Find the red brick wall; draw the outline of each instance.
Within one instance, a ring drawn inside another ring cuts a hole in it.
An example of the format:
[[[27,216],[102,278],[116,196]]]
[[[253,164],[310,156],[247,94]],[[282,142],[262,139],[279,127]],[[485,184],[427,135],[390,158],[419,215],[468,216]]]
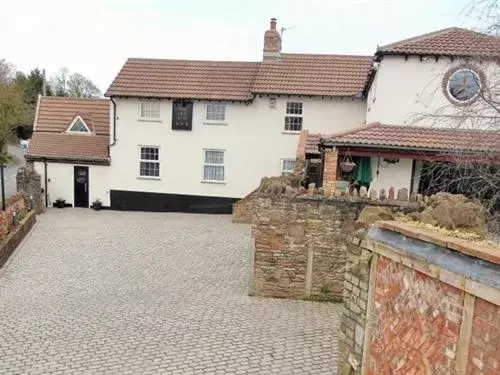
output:
[[[369,345],[367,368],[369,374],[450,374],[455,365],[456,348],[460,329],[464,292],[386,258],[380,257],[377,264],[377,270],[374,302],[375,306],[374,322]]]
[[[326,150],[324,156],[323,184],[322,182],[324,191],[326,195],[333,195],[335,192],[337,181],[338,152],[337,150]]]
[[[467,373],[470,374],[500,375],[500,307],[481,299],[476,298],[471,337],[471,341],[469,350],[468,367]]]

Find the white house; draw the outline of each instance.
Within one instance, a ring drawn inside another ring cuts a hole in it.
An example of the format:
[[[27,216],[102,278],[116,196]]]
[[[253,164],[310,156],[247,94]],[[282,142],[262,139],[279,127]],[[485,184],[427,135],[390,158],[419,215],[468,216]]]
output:
[[[374,58],[374,63],[364,90],[366,97],[366,126],[359,126],[346,132],[324,134],[325,143],[338,150],[338,162],[351,158],[366,158],[371,166],[371,180],[368,186],[373,189],[405,188],[410,192],[417,192],[423,167],[437,160],[453,162],[457,155],[474,153],[473,158],[500,164],[500,139],[498,119],[498,107],[490,103],[499,103],[500,67],[498,63],[500,55],[500,42],[498,38],[459,28],[449,28],[398,42],[378,48]],[[337,187],[345,187],[349,176],[339,170]],[[319,144],[319,135],[309,132],[312,144]],[[318,158],[319,154],[316,146],[316,155],[311,151],[309,158]],[[487,155],[477,156],[481,150]]]
[[[410,125],[410,115],[432,113],[445,105],[460,106],[473,102],[485,86],[482,80],[492,71],[490,57],[499,55],[498,39],[460,29],[448,29],[380,48],[374,56],[290,54],[281,52],[281,39],[274,20],[264,37],[263,58],[261,62],[236,62],[146,59],[128,59],[105,94],[110,99],[63,99],[42,97],[39,102],[34,132],[26,157],[44,177],[48,205],[59,197],[76,206],[88,206],[92,200],[100,198],[104,205],[115,209],[134,210],[205,212],[231,212],[231,204],[257,187],[262,177],[294,172],[296,166],[297,150],[302,130],[307,129],[310,134],[343,134],[370,122],[378,121],[395,125]],[[415,172],[413,158],[378,174],[373,184],[385,183],[382,179],[400,181],[399,185],[409,187]],[[423,94],[430,86],[431,81],[445,87],[431,99]],[[479,55],[483,58],[473,65],[470,59]],[[83,180],[86,197],[77,184]],[[93,103],[91,108],[80,103]],[[67,114],[63,117],[58,115],[62,110]]]
[[[109,205],[109,196],[107,192],[107,179],[110,163],[109,150],[110,99],[85,99],[79,98],[45,97],[39,96],[35,119],[34,131],[25,156],[28,162],[32,162],[35,169],[41,175],[46,205],[51,205],[58,199],[64,199],[67,205],[78,207],[88,207],[93,200],[101,199],[104,205]]]

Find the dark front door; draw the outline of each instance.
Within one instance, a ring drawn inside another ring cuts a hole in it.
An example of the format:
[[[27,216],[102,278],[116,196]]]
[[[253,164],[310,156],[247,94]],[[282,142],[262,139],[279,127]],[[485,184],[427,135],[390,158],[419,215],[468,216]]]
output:
[[[88,167],[76,166],[74,168],[74,207],[89,207],[89,190],[88,192],[89,171]]]

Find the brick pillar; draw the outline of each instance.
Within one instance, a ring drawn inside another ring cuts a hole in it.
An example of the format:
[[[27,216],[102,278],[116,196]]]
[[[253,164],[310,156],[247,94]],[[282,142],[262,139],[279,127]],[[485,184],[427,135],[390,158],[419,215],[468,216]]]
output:
[[[294,175],[299,176],[301,176],[306,165],[306,150],[307,140],[309,135],[308,130],[304,129],[301,132],[297,148],[296,162],[296,166],[295,170]]]
[[[338,152],[336,148],[332,149],[325,150],[324,155],[323,184],[322,182],[323,189],[326,195],[333,195],[335,192],[337,179],[338,157]]]

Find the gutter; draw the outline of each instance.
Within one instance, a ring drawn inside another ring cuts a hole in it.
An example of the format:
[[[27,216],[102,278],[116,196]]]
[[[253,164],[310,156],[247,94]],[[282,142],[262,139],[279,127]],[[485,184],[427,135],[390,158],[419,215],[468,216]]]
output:
[[[113,98],[114,97],[110,97],[110,101],[112,102],[113,106],[113,142],[109,145],[108,150],[108,157],[109,155],[109,147],[114,146],[116,143],[116,103]]]
[[[420,147],[402,146],[379,145],[373,144],[353,144],[337,142],[326,142],[321,145],[325,148],[343,147],[352,147],[354,148],[367,147],[392,150],[415,151],[426,152],[435,152],[437,153],[450,152],[479,153],[490,153],[490,151],[485,151],[463,150],[439,149],[437,149]],[[500,152],[491,151],[491,152],[496,154]]]
[[[54,163],[73,164],[93,165],[100,166],[110,166],[110,159],[89,159],[67,158],[60,158],[54,157],[40,156],[26,155],[26,160],[29,161],[34,162],[38,161]]]
[[[47,190],[48,182],[47,170],[48,168],[47,159],[43,159],[44,165],[44,184],[45,202],[45,207],[48,207],[48,188]]]

